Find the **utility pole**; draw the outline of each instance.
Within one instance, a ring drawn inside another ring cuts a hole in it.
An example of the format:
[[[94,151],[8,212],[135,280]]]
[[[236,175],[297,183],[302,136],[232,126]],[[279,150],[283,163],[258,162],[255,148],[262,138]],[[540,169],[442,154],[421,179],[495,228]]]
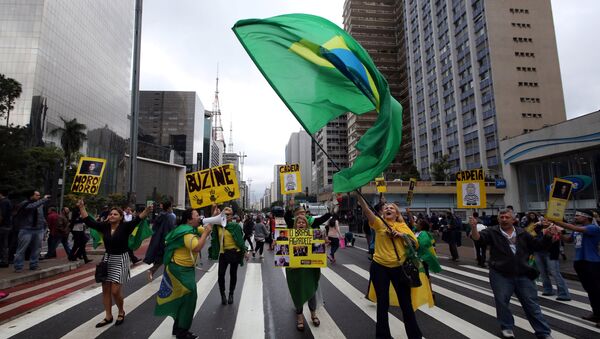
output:
[[[136,0],[135,9],[134,39],[133,54],[132,87],[131,93],[130,136],[129,182],[128,197],[129,202],[136,203],[136,184],[138,143],[138,126],[139,104],[139,82],[140,60],[141,39],[142,19],[142,10],[143,0]]]

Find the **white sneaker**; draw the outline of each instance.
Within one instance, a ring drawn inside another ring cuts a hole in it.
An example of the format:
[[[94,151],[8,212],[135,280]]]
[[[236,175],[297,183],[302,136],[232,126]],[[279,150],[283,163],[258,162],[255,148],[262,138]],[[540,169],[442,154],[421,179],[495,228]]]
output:
[[[263,253],[262,255],[261,253],[260,258],[263,259],[264,257]]]
[[[504,338],[515,338],[513,330],[507,329],[501,331],[503,339]]]

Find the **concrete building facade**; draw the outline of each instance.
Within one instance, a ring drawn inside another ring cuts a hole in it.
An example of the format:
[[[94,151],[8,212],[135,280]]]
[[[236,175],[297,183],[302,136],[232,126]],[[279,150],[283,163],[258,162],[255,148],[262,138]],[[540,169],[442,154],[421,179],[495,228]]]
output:
[[[309,195],[312,191],[311,185],[312,181],[312,160],[311,151],[312,140],[306,131],[302,130],[301,131],[292,133],[286,146],[285,151],[285,160],[287,164],[299,164],[301,173],[301,181],[304,193],[305,192],[309,191]]]
[[[409,84],[411,100],[415,163],[423,178],[430,178],[429,170],[432,164],[448,154],[452,172],[483,167],[493,177],[501,174],[499,140],[563,121],[566,117],[550,0],[524,0],[493,1],[489,0],[420,2],[415,0],[404,0],[404,7],[407,56],[410,79]]]
[[[349,151],[347,129],[348,123],[345,117],[341,116],[331,121],[322,129],[315,134],[315,138],[336,164],[341,168],[345,168],[349,166],[348,155]],[[338,170],[333,163],[327,157],[320,148],[315,147],[315,156],[314,165],[316,170],[313,178],[314,186],[318,194],[325,192],[331,192],[332,188],[333,176]]]

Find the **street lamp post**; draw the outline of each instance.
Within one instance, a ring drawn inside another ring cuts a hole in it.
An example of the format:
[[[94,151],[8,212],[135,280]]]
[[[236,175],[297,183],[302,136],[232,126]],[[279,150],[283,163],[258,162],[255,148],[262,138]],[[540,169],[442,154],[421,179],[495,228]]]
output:
[[[139,81],[140,59],[141,40],[142,18],[142,10],[143,0],[136,0],[135,9],[135,18],[134,37],[133,56],[131,102],[130,127],[130,151],[129,174],[129,181],[128,198],[129,202],[136,202],[135,192],[136,190],[137,158],[138,146],[138,126],[139,104]]]

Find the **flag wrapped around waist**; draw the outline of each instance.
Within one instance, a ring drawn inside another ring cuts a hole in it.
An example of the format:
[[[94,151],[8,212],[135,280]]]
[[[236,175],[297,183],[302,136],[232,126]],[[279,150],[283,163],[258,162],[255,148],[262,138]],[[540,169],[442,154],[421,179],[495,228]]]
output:
[[[374,110],[378,112],[377,120],[358,142],[356,148],[360,153],[351,168],[344,169],[334,175],[333,188],[335,192],[349,192],[366,184],[385,170],[394,158],[400,146],[402,125],[402,107],[391,95],[387,82],[378,70],[368,54],[354,39],[338,26],[323,18],[305,14],[288,14],[265,19],[250,19],[238,21],[232,29],[262,74],[307,132],[313,134],[323,127],[330,121],[346,113],[363,114]]]
[[[429,281],[424,271],[420,271],[419,275],[421,282],[421,286],[415,288],[411,288],[411,301],[413,310],[417,310],[420,306],[427,305],[431,308],[434,306],[434,302],[431,288],[429,284]],[[397,294],[394,288],[392,283],[390,283],[389,290],[389,306],[399,306],[399,302]],[[377,302],[377,298],[373,284],[370,279],[367,294],[367,298],[371,301],[375,303]]]
[[[128,245],[131,250],[137,250],[141,245],[143,240],[152,236],[153,232],[147,220],[143,219],[134,229],[130,235],[128,239]]]
[[[305,302],[309,300],[317,291],[320,275],[320,268],[286,268],[286,279],[292,300],[296,308],[301,308]]]
[[[191,323],[195,309],[197,294],[195,279],[195,267],[185,267],[177,265],[173,263],[168,263],[165,268],[159,290],[157,294],[154,314],[160,316],[170,316],[178,320],[178,325],[182,328],[188,328],[188,322]]]

